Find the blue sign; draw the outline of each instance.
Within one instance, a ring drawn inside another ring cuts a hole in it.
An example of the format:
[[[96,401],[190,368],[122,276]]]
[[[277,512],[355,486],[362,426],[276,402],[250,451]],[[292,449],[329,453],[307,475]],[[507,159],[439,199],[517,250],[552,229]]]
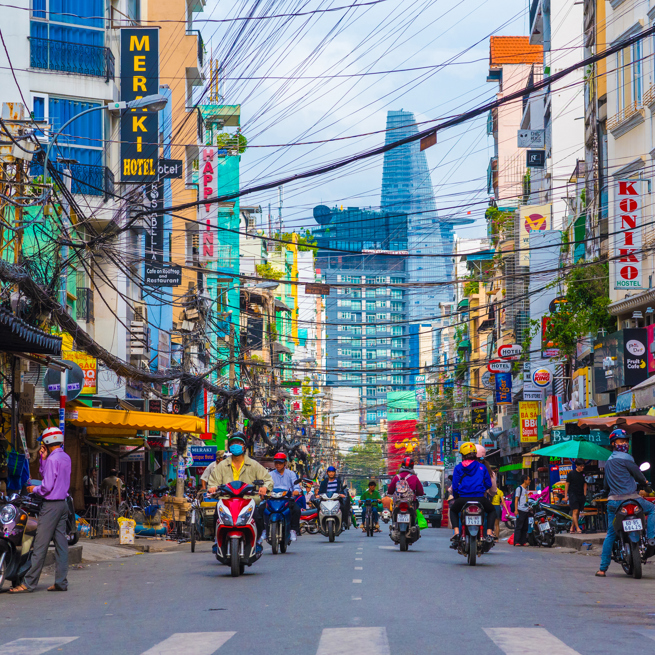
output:
[[[193,458],[193,467],[205,467],[214,462],[217,448],[216,446],[189,446],[188,451],[189,455]]]
[[[511,373],[495,373],[495,385],[496,405],[512,405],[512,377]]]

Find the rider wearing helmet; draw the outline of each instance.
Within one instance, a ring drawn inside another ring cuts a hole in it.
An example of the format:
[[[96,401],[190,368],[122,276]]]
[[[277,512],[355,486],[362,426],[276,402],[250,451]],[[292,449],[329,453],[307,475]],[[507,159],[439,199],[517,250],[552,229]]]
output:
[[[407,483],[414,493],[416,499],[425,494],[422,484],[414,472],[414,462],[412,458],[408,456],[403,458],[401,465],[401,467],[390,483],[387,488],[387,495],[392,496],[396,489],[397,482],[401,479],[406,479]],[[415,508],[418,508],[418,500],[415,500]]]
[[[346,529],[349,529],[351,517],[351,499],[346,486],[338,476],[334,465],[327,468],[326,476],[321,482],[319,488],[319,496],[325,494],[331,494],[335,493],[339,495],[343,519]]]
[[[450,505],[450,518],[454,531],[451,547],[456,548],[459,540],[459,514],[466,503],[473,500],[480,503],[487,515],[487,542],[494,544],[493,529],[495,518],[495,510],[489,499],[485,494],[493,485],[488,471],[484,464],[478,460],[476,444],[469,442],[461,443],[459,451],[462,456],[462,462],[456,465],[453,474],[452,491],[455,499]]]
[[[607,520],[608,528],[602,551],[600,568],[596,576],[605,577],[611,560],[612,549],[616,536],[613,523],[616,512],[621,502],[625,500],[632,499],[639,503],[647,519],[648,556],[652,556],[655,552],[655,507],[640,496],[637,490],[637,484],[648,485],[647,480],[629,453],[629,443],[630,437],[625,430],[615,429],[610,435],[610,444],[614,451],[604,465],[605,481],[604,491],[608,493],[607,514]]]
[[[36,535],[34,541],[32,560],[31,566],[22,583],[10,589],[11,593],[31,592],[37,586],[44,564],[50,542],[55,541],[55,557],[56,567],[54,584],[47,589],[51,591],[66,591],[68,584],[67,580],[68,562],[68,542],[66,532],[66,523],[69,512],[68,504],[66,500],[69,492],[71,475],[71,458],[63,451],[64,435],[58,427],[49,427],[40,436],[40,472],[44,482],[39,486],[28,486],[27,491],[42,497],[45,501],[40,511]]]
[[[302,493],[297,485],[298,477],[295,473],[286,467],[288,457],[284,452],[279,452],[274,455],[274,462],[275,470],[271,471],[271,477],[273,481],[273,488],[276,490],[285,490],[292,493],[294,497],[298,496]],[[300,531],[300,526],[301,510],[298,504],[293,501],[289,503],[291,530],[291,541],[295,541]],[[268,526],[265,526],[263,537],[264,541],[266,538],[266,531]]]

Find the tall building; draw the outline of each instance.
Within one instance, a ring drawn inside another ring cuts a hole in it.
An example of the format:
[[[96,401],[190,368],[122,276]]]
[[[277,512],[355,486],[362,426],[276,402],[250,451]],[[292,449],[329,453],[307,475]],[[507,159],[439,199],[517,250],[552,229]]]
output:
[[[326,365],[328,385],[353,388],[353,401],[360,392],[360,424],[371,426],[386,418],[386,393],[404,388],[409,360],[406,290],[391,285],[401,285],[408,279],[405,267],[407,248],[407,217],[401,213],[389,214],[360,208],[332,209],[322,205],[314,208],[314,218],[321,226],[313,231],[318,245],[316,267],[321,273],[323,282],[334,286],[335,292],[326,297]],[[348,250],[363,254],[347,255]]]
[[[474,222],[469,219],[439,219],[426,156],[420,149],[419,141],[415,141],[386,152],[384,156],[381,198],[381,211],[388,213],[400,212],[407,215],[407,243],[410,256],[406,262],[407,281],[415,283],[449,282],[453,280],[453,265],[450,257],[424,257],[420,255],[441,255],[453,253],[454,226]],[[426,363],[431,364],[432,354],[421,345],[426,341],[421,335],[429,333],[440,314],[440,303],[453,301],[453,288],[449,284],[414,290],[407,298],[408,317],[411,323],[408,329],[413,372],[410,379],[412,383],[419,368]],[[389,144],[419,133],[413,112],[401,110],[388,112],[385,144]]]

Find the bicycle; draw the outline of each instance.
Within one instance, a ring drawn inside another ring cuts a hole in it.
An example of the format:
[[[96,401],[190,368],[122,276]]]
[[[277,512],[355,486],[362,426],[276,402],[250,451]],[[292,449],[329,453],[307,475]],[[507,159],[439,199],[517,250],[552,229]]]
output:
[[[202,492],[193,498],[187,517],[189,535],[191,546],[191,552],[195,552],[196,540],[202,540],[204,533],[204,516],[201,504]]]

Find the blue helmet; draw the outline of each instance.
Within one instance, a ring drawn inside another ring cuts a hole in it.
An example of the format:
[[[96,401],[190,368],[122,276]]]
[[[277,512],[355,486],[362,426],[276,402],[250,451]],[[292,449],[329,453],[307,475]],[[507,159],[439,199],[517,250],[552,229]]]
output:
[[[327,468],[327,472],[336,472],[336,468],[334,466],[330,466]]]
[[[629,440],[630,436],[625,430],[621,429],[616,429],[612,431],[609,437],[610,443],[611,444],[617,439],[624,439]]]

